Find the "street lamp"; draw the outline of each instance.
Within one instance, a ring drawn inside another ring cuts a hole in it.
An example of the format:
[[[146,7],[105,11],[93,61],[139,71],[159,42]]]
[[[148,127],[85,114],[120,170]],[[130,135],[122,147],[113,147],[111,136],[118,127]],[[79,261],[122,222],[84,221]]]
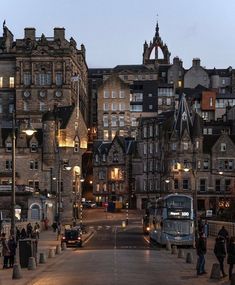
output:
[[[16,121],[15,110],[13,110],[12,115],[12,174],[11,201],[11,235],[14,236],[15,241],[16,239],[16,234],[15,217],[16,197],[16,188],[15,190],[16,184],[16,125],[15,127]],[[31,127],[33,126],[31,126],[28,121],[28,127],[21,131],[23,132],[30,136],[34,134],[37,131]]]

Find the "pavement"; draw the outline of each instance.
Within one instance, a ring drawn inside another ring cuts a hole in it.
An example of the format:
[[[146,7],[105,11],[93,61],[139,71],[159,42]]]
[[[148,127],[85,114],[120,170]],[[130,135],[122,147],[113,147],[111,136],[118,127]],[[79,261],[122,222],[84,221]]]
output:
[[[57,263],[61,262],[61,260],[66,260],[70,253],[75,248],[68,248],[65,250],[61,251],[61,254],[56,254],[55,257],[47,258],[45,264],[38,264],[35,270],[28,270],[28,268],[21,268],[21,272],[22,278],[18,279],[12,279],[13,273],[13,268],[6,269],[2,269],[3,257],[1,257],[0,268],[0,285],[11,285],[15,284],[20,285],[29,285],[34,278],[38,277],[41,273]],[[49,249],[54,248],[61,243],[57,238],[57,234],[51,229],[46,230],[48,231],[43,231],[40,233],[40,237],[38,241],[38,254],[43,253],[48,257]],[[93,233],[92,231],[88,231],[88,232],[83,234],[83,244],[90,238]],[[20,258],[16,257],[17,264]]]

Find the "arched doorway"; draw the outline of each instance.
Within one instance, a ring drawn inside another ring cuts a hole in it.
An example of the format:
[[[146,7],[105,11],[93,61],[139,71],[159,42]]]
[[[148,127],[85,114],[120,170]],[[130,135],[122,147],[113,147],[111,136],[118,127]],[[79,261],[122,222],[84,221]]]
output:
[[[41,210],[39,205],[37,204],[33,204],[30,209],[31,210],[30,219],[33,220],[40,220],[41,216]]]

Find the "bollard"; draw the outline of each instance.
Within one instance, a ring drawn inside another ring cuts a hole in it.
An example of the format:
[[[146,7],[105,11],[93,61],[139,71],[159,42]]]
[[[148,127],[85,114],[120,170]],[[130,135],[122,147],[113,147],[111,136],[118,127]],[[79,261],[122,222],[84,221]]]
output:
[[[67,248],[67,246],[65,242],[63,242],[61,248],[63,249],[61,250],[66,250]]]
[[[12,280],[13,279],[20,279],[22,278],[21,269],[20,265],[17,263],[16,262],[13,266]]]
[[[212,279],[216,279],[219,280],[220,278],[220,265],[216,263],[215,262],[212,266],[210,278]]]
[[[45,253],[40,253],[39,262],[41,264],[47,263],[46,262],[46,257]]]
[[[56,246],[56,250],[55,254],[61,254],[61,246],[59,245]]]
[[[235,285],[235,273],[233,273],[231,277],[231,281],[230,285]]]
[[[169,240],[167,240],[166,245],[166,250],[170,251],[171,249],[171,244]]]
[[[173,245],[171,250],[171,254],[177,254],[178,250],[177,251],[177,246],[175,245]]]
[[[55,255],[55,250],[53,248],[49,249],[48,259],[49,258],[53,258]]]
[[[184,258],[185,256],[184,251],[181,247],[178,252],[178,258]]]
[[[35,270],[36,268],[36,264],[35,257],[29,257],[28,268],[28,270]]]
[[[189,264],[193,263],[193,259],[192,254],[191,252],[188,252],[186,256],[186,263],[190,263]]]

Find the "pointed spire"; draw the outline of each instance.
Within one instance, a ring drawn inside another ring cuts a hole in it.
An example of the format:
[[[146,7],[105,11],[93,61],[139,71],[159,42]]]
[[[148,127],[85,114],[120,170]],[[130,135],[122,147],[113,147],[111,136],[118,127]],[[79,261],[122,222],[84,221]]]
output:
[[[155,37],[159,37],[159,29],[158,20],[156,26],[155,32],[156,30],[155,34]]]
[[[193,124],[192,120],[192,116],[189,109],[185,96],[185,94],[182,94],[179,104],[178,110],[176,111],[177,113],[175,116],[175,120],[173,129],[173,133],[174,133],[178,134],[179,138],[180,139],[186,130],[188,134],[191,135]]]

